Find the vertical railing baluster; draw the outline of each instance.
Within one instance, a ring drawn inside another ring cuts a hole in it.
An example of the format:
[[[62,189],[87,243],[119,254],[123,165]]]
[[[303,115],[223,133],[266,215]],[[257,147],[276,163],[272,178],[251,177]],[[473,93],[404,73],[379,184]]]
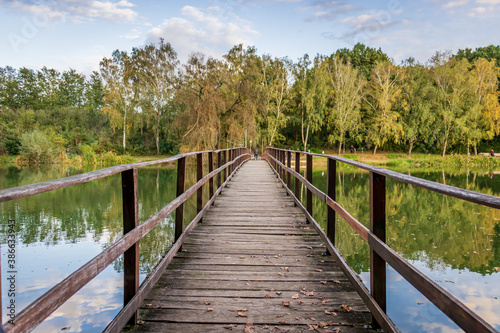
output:
[[[139,225],[138,212],[138,171],[136,168],[121,172],[122,184],[123,221],[123,233],[125,234],[129,232]],[[139,253],[139,242],[137,242],[124,252],[124,307],[134,297],[138,290],[139,286],[139,264],[140,260]],[[136,325],[138,318],[138,312],[136,311],[127,324]]]
[[[308,154],[306,154],[306,180],[310,183],[312,184],[313,180],[312,181],[313,168],[313,164],[312,155]],[[312,216],[313,214],[313,205],[312,192],[308,189],[307,188],[306,208],[307,212]]]
[[[334,202],[336,199],[336,194],[335,196],[336,186],[336,160],[331,158],[327,158],[327,196],[331,198]],[[336,220],[335,211],[331,207],[327,205],[327,237],[329,238],[333,245],[335,245],[335,226]]]
[[[386,181],[385,176],[370,171],[370,231],[382,241],[386,243]],[[371,293],[375,300],[383,311],[386,312],[386,263],[377,253],[370,248],[370,287]],[[373,318],[374,324],[376,323]]]
[[[234,150],[230,149],[228,151],[228,161],[227,159],[226,163],[232,161],[233,157],[233,151]],[[230,165],[228,168],[228,177],[230,176],[233,170],[233,165]]]
[[[213,162],[214,164],[213,157],[213,151],[210,151],[208,154],[208,172],[211,173],[214,169],[214,167]],[[214,195],[214,177],[211,177],[209,180],[209,200],[211,200]]]
[[[299,199],[300,197],[300,184],[301,182],[295,176],[294,183],[295,183],[294,186],[295,188],[294,193],[296,198]],[[295,171],[300,174],[300,152],[296,151],[298,152],[295,152]]]
[[[291,187],[291,173],[288,171],[286,172],[287,176],[287,186],[289,190]],[[287,151],[287,167],[290,168],[291,168],[291,151]],[[287,193],[288,195],[288,192]]]
[[[228,160],[227,159],[227,150],[224,150],[223,153],[223,165],[225,165],[226,164]],[[228,174],[227,173],[227,167],[225,167],[223,173],[224,171],[223,176],[223,182],[226,182]]]
[[[281,166],[281,177],[284,183],[286,181],[285,178],[285,171],[286,171],[284,167],[285,163],[285,151],[283,150],[281,150],[281,164],[282,162],[283,166]]]
[[[185,189],[186,167],[186,157],[182,157],[178,160],[177,175],[177,186],[176,197],[178,197],[184,193]],[[184,202],[176,209],[175,220],[175,241],[177,241],[181,235],[183,231],[184,223]]]
[[[200,181],[203,177],[203,154],[201,153],[196,154],[197,160],[197,181]],[[197,191],[197,213],[199,213],[203,208],[203,184]],[[202,219],[200,219],[200,223],[202,223]]]
[[[217,168],[220,168],[222,164],[222,153],[220,150],[217,154]],[[222,171],[220,171],[217,175],[217,188],[218,190],[221,186],[222,180],[221,182],[222,175]]]

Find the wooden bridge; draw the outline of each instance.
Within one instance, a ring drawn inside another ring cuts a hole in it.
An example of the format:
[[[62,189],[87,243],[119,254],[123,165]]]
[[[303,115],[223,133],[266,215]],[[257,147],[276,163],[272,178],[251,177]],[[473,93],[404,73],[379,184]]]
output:
[[[265,160],[251,161],[248,149],[236,148],[225,150],[188,153],[161,160],[117,166],[66,178],[0,191],[0,203],[93,180],[118,173],[122,174],[124,236],[17,314],[15,325],[3,323],[7,332],[26,332],[35,327],[121,255],[124,254],[124,307],[108,326],[105,332],[119,332],[129,323],[131,329],[140,332],[178,331],[191,332],[216,332],[228,330],[251,332],[271,331],[368,332],[380,328],[388,332],[399,332],[386,313],[386,264],[390,265],[466,332],[497,332],[492,327],[453,296],[420,272],[385,244],[385,181],[386,177],[465,200],[500,209],[500,198],[439,184],[338,157],[275,149],[265,150]],[[177,161],[177,197],[144,223],[138,225],[137,169],[144,166]],[[370,228],[366,228],[335,202],[336,162],[349,164],[370,171]],[[139,240],[174,211],[176,224],[175,243],[139,287]],[[336,213],[370,245],[370,291],[365,286],[334,245]],[[313,155],[328,158],[327,193],[323,193],[312,184]],[[313,194],[325,203],[327,211],[327,231],[323,231],[312,215]],[[196,192],[198,216],[184,229],[184,202]],[[196,157],[197,183],[185,190],[186,159]],[[306,207],[297,199],[301,182],[307,189]],[[300,163],[292,163],[300,160],[302,154],[306,157],[305,178],[300,172]],[[208,182],[209,200],[203,204],[203,187]],[[204,155],[208,158],[208,173],[203,175]]]

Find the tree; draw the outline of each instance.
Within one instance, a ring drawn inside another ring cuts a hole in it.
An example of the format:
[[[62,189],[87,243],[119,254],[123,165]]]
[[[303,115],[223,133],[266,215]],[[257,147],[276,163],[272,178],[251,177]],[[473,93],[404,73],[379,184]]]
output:
[[[364,77],[360,77],[357,69],[352,66],[349,62],[345,63],[339,57],[333,57],[328,60],[327,64],[327,68],[331,85],[333,89],[331,92],[333,94],[332,107],[332,111],[328,113],[328,117],[329,126],[335,128],[337,132],[328,136],[331,143],[339,141],[339,148],[338,153],[341,154],[341,149],[346,133],[355,134],[361,126],[361,117],[360,106],[363,96],[363,90],[366,84]]]
[[[432,105],[431,101],[433,88],[430,75],[428,68],[415,62],[412,57],[405,61],[403,69],[405,72],[404,79],[402,83],[401,114],[401,121],[403,128],[402,139],[409,144],[408,155],[411,156],[414,143],[420,140],[427,142],[431,141],[433,138],[434,115],[432,111]]]
[[[470,65],[467,59],[458,60],[456,59],[451,59],[445,62],[439,60],[440,56],[436,54],[434,62],[434,66],[431,71],[435,86],[435,102],[437,114],[437,123],[439,127],[439,138],[438,142],[442,148],[442,156],[444,157],[448,146],[457,142],[467,132],[466,125],[468,117],[464,103],[467,100],[470,89],[468,81],[469,69]]]
[[[388,61],[378,62],[371,74],[371,79],[368,90],[368,94],[369,98],[364,99],[371,106],[368,128],[368,138],[373,142],[374,146],[373,154],[376,154],[377,148],[383,146],[388,140],[392,139],[397,143],[401,140],[402,134],[402,127],[399,121],[400,115],[395,109],[395,105],[400,97],[402,92],[400,83],[403,79],[403,73],[401,69]]]
[[[135,95],[134,83],[131,76],[131,70],[130,59],[126,52],[121,52],[117,50],[112,53],[112,58],[104,58],[100,63],[100,68],[101,74],[106,84],[103,102],[104,105],[102,111],[109,117],[111,125],[114,129],[121,127],[123,135],[122,138],[122,146],[125,151],[126,145],[126,134],[128,129],[131,125],[127,121],[127,116],[132,113],[134,109]]]
[[[281,59],[273,59],[267,55],[263,55],[261,64],[263,88],[264,115],[266,116],[267,124],[267,133],[269,145],[273,145],[273,140],[279,132],[279,129],[286,125],[286,117],[283,111],[287,99],[288,91],[288,84],[290,80],[290,62],[287,58]]]
[[[327,64],[321,56],[316,56],[313,61],[313,65],[310,69],[311,62],[307,54],[295,65],[294,72],[294,90],[296,103],[301,125],[301,135],[303,150],[306,151],[309,135],[319,131],[325,122],[328,99],[328,81]]]
[[[484,58],[477,58],[473,61],[471,73],[470,86],[473,91],[473,107],[479,108],[479,113],[476,118],[472,119],[472,124],[469,126],[475,129],[477,133],[473,138],[474,151],[477,156],[477,144],[480,139],[490,140],[500,133],[500,115],[499,92],[497,88],[498,84],[498,77],[500,74],[500,68],[496,67],[494,60],[489,61]]]
[[[182,136],[182,140],[185,150],[197,150],[214,149],[218,145],[221,135],[221,113],[225,106],[225,102],[220,91],[224,83],[222,77],[223,67],[222,63],[218,60],[211,58],[206,59],[204,55],[200,53],[196,53],[191,55],[188,61],[183,67],[183,73],[181,79],[183,83],[179,88],[177,95],[178,99],[177,101],[181,106],[181,111],[178,120],[185,132]]]
[[[147,45],[143,48],[135,48],[132,53],[131,60],[132,69],[139,87],[139,96],[141,108],[147,120],[146,121],[151,124],[155,137],[157,155],[160,155],[160,134],[162,117],[167,111],[173,109],[168,107],[172,102],[175,87],[176,73],[176,69],[178,65],[177,55],[169,42],[165,43],[161,38],[158,45],[152,44]]]
[[[340,49],[335,53],[335,57],[343,59],[344,63],[349,63],[361,73],[367,80],[371,80],[371,74],[377,63],[391,60],[379,47],[378,51],[377,49],[368,47],[361,43],[357,43],[352,50],[346,48]]]

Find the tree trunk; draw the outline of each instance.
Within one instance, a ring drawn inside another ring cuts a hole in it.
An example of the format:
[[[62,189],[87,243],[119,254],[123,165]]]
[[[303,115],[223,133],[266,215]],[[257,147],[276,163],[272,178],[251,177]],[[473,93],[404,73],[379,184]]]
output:
[[[373,153],[373,155],[375,155],[378,147],[378,145],[375,145]]]
[[[477,149],[477,145],[478,144],[474,143],[474,155],[477,156],[478,154]]]
[[[445,157],[447,145],[447,140],[446,140],[443,148],[442,155],[443,159]]]
[[[413,141],[411,141],[410,143],[409,152],[408,150],[408,155],[411,157],[413,145]]]
[[[157,156],[161,155],[159,153],[159,129],[157,129],[156,132],[156,140]]]
[[[123,149],[125,152],[126,144],[126,111],[124,114],[123,131],[123,139],[122,143]]]
[[[342,141],[340,141],[339,146],[338,153],[340,156],[341,153]]]

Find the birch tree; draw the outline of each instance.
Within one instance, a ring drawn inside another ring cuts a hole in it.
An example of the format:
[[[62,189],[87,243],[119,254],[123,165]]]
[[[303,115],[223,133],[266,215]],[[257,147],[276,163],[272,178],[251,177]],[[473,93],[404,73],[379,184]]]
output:
[[[135,92],[133,82],[130,74],[130,58],[127,53],[116,50],[112,53],[112,58],[104,58],[100,63],[100,68],[101,74],[105,83],[105,88],[102,111],[109,117],[110,123],[113,129],[122,128],[122,146],[125,151],[126,145],[126,138],[127,132],[131,124],[129,119],[134,109],[134,104]]]
[[[338,153],[341,154],[341,149],[346,133],[354,134],[361,128],[361,117],[360,106],[363,95],[363,89],[366,83],[365,79],[360,77],[357,69],[353,68],[350,62],[345,63],[338,57],[334,57],[328,61],[328,76],[332,87],[331,94],[333,95],[331,112],[327,115],[329,126],[336,130],[335,134],[330,134],[328,140],[332,143],[339,142],[339,146]]]
[[[398,99],[401,95],[401,88],[400,83],[403,78],[403,73],[399,68],[388,61],[378,62],[372,72],[368,93],[370,98],[364,99],[371,107],[371,113],[368,128],[368,136],[374,145],[374,149],[373,154],[376,154],[377,148],[383,146],[387,141],[391,139],[398,143],[402,135],[402,127],[399,121],[400,114],[395,110],[395,105]]]
[[[158,46],[153,43],[140,48],[133,49],[131,60],[133,75],[137,77],[139,92],[140,105],[147,122],[151,127],[154,133],[156,145],[156,154],[160,155],[160,140],[161,122],[163,117],[171,108],[168,107],[172,102],[176,77],[176,69],[178,65],[177,55],[169,42],[165,43],[161,38]]]

